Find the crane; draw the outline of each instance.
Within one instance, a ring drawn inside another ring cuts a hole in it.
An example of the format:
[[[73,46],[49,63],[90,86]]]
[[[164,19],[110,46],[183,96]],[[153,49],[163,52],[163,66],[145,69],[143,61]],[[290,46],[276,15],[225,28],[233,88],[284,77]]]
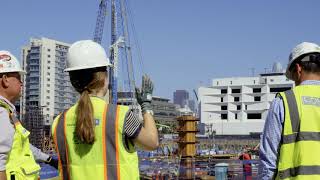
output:
[[[107,1],[105,0],[101,0],[99,6],[98,14],[97,18],[96,23],[94,34],[94,41],[100,44],[101,44],[103,33],[104,28],[105,20],[107,9]]]
[[[127,83],[128,87],[127,91],[132,92],[134,91],[135,84],[133,67],[131,50],[130,45],[129,31],[127,25],[127,15],[126,11],[127,9],[126,4],[126,0],[100,0],[98,14],[96,21],[96,25],[94,33],[94,41],[98,43],[102,44],[102,40],[105,23],[107,9],[111,7],[111,34],[110,57],[110,61],[113,67],[109,69],[109,77],[111,86],[110,99],[109,97],[110,103],[117,104],[118,100],[118,87],[119,65],[120,63],[125,64],[123,68],[127,73]],[[132,93],[132,99],[135,99],[135,93]],[[134,100],[133,103],[137,103]]]

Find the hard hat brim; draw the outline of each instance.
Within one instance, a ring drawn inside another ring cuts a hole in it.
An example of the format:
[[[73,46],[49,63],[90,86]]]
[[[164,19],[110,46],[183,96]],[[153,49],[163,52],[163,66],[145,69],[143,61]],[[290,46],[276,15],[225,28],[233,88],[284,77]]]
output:
[[[23,70],[10,70],[1,72],[0,73],[16,73],[14,72],[19,73],[22,75],[25,75],[27,72]]]
[[[78,67],[68,68],[65,69],[64,72],[75,71],[75,70],[90,69],[100,67],[112,67],[112,65],[110,64],[104,64],[102,65],[90,65]]]

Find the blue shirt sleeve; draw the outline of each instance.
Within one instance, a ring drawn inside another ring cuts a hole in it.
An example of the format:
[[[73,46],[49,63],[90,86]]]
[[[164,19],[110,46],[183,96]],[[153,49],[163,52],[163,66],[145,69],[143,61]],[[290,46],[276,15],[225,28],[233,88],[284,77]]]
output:
[[[265,123],[264,128],[260,142],[260,150],[259,155],[260,159],[259,170],[259,179],[266,180],[272,179],[277,169],[277,161],[280,144],[283,129],[284,115],[284,110],[282,98],[278,97],[273,100],[273,101],[269,110]]]

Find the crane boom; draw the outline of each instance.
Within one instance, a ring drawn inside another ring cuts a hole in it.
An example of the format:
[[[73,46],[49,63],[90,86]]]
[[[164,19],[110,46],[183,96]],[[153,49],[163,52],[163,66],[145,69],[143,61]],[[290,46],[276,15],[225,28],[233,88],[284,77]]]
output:
[[[94,33],[94,41],[100,44],[101,44],[103,33],[105,20],[107,7],[107,0],[101,0],[99,6],[98,14],[96,22],[96,25]]]

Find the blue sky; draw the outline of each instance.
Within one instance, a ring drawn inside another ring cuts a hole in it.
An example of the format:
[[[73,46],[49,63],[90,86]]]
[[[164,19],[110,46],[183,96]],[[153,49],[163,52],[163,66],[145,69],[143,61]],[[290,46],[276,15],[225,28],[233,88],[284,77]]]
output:
[[[238,76],[248,76],[252,74],[250,68],[255,68],[256,73],[264,72],[266,68],[271,68],[273,63],[279,61],[285,68],[290,50],[298,43],[305,41],[320,43],[320,36],[319,13],[320,1],[314,0],[303,1],[299,0],[271,0],[267,1],[247,0],[236,1],[226,0],[199,0],[195,1],[181,0],[132,0],[130,3],[136,31],[142,51],[144,71],[150,74],[155,83],[155,95],[171,98],[175,89],[185,89],[190,90],[195,89],[201,85],[209,85],[211,79],[216,78]],[[1,24],[0,33],[0,49],[5,49],[11,51],[20,58],[20,51],[22,46],[28,43],[30,37],[46,37],[70,43],[82,39],[91,39],[93,34],[98,6],[98,0],[56,0],[52,1],[38,0],[19,1],[15,0],[3,0],[1,4],[0,19]]]

